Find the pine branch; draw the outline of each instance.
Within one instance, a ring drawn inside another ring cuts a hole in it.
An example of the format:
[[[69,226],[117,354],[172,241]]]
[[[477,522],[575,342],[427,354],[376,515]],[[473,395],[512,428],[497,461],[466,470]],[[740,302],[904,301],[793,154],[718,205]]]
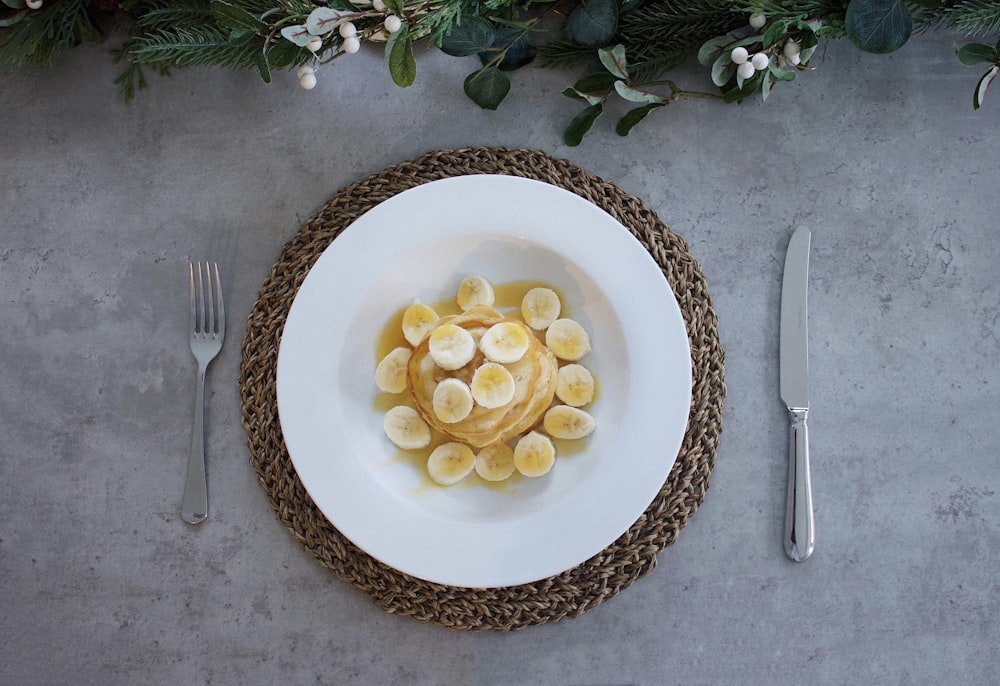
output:
[[[128,48],[128,58],[132,63],[161,65],[180,68],[203,65],[215,65],[235,69],[255,66],[261,47],[255,43],[231,44],[228,38],[229,31],[217,25],[205,25],[197,27],[176,27],[171,30],[160,28],[135,37]]]
[[[1000,2],[985,0],[968,0],[956,4],[945,11],[947,25],[952,29],[970,37],[979,37],[1000,32]]]
[[[92,23],[87,11],[85,0],[64,0],[42,10],[30,12],[24,19],[13,26],[5,28],[0,33],[0,54],[2,61],[14,66],[30,63],[48,67],[56,53],[76,46],[85,40],[98,40],[102,37],[99,29]]]

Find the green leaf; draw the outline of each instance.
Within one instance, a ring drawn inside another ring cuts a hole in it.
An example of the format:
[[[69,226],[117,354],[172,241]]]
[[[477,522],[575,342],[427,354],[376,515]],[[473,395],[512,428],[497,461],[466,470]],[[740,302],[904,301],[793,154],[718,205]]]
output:
[[[409,87],[414,83],[416,75],[416,64],[412,49],[412,39],[408,27],[404,25],[400,30],[392,34],[386,44],[386,59],[393,82],[400,87]]]
[[[859,49],[870,53],[883,54],[891,52],[901,47],[909,38],[912,32],[913,22],[911,12],[903,0],[850,0],[846,10],[845,29],[848,36]]]
[[[20,9],[26,6],[24,0],[0,0],[8,7],[12,9]]]
[[[791,26],[792,22],[786,20],[784,21],[776,21],[770,24],[763,36],[761,40],[762,45],[766,48],[778,43],[783,37],[787,35]]]
[[[28,13],[28,9],[23,9],[9,15],[4,18],[0,18],[0,28],[12,26],[16,24],[24,18]]]
[[[984,62],[991,63],[997,61],[997,52],[995,48],[987,45],[976,43],[972,43],[962,46],[957,52],[958,57],[963,65],[970,66]]]
[[[615,75],[605,71],[588,74],[582,77],[574,84],[573,88],[580,93],[602,94],[606,94],[614,89],[614,84],[618,80]]]
[[[299,47],[305,47],[313,37],[304,25],[293,25],[284,27],[279,31],[284,38]]]
[[[663,96],[631,87],[623,81],[619,80],[614,83],[616,92],[625,100],[638,103],[655,103],[666,104],[666,100]]]
[[[486,67],[470,74],[464,81],[464,90],[467,96],[477,104],[484,109],[495,110],[510,91],[510,79],[496,67]]]
[[[257,67],[262,80],[266,83],[271,83],[272,80],[267,55],[264,51],[261,51],[258,56],[257,61]]]
[[[404,4],[402,0],[384,0],[385,7],[390,13],[402,18],[404,15]]]
[[[615,130],[619,136],[627,136],[631,129],[643,119],[652,111],[661,107],[665,106],[666,103],[651,103],[646,105],[632,109],[628,112],[617,122]]]
[[[603,48],[598,50],[598,56],[603,66],[613,75],[621,79],[628,80],[627,64],[624,45],[619,44],[610,49]]]
[[[700,64],[705,67],[711,67],[715,62],[724,52],[728,52],[726,49],[735,38],[728,34],[708,40],[699,49],[697,58]]]
[[[238,46],[245,45],[251,42],[256,35],[256,32],[248,29],[231,29],[228,39],[229,43],[234,46]]]
[[[731,59],[729,52],[723,52],[716,60],[712,66],[711,73],[711,78],[714,84],[721,87],[729,81],[737,71],[738,67]]]
[[[587,47],[600,47],[607,44],[617,31],[619,9],[618,0],[581,0],[580,4],[572,12],[566,22],[565,27],[567,37],[576,44]]]
[[[219,0],[212,0],[210,7],[213,15],[222,26],[233,29],[242,29],[257,32],[264,31],[268,25],[258,17],[241,8]]]
[[[978,83],[973,95],[973,103],[974,109],[978,109],[981,105],[987,90],[992,82],[1000,73],[1000,66],[995,65],[985,73]]]
[[[583,137],[591,128],[593,124],[603,111],[603,105],[599,103],[587,107],[578,114],[571,120],[564,133],[564,143],[570,146],[578,146],[582,141]]]
[[[463,16],[459,23],[454,24],[449,32],[442,36],[439,47],[445,53],[452,56],[467,56],[479,53],[492,47],[496,34],[494,27],[488,20],[478,16]]]
[[[277,42],[267,50],[267,61],[271,68],[278,69],[283,69],[293,64],[297,64],[303,61],[304,55],[307,51],[295,44],[287,40]]]

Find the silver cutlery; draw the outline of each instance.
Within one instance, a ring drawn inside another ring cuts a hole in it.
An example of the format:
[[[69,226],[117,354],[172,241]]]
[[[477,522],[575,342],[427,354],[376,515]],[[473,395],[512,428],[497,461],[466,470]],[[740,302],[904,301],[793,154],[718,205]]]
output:
[[[785,553],[794,561],[803,562],[813,553],[815,537],[811,487],[807,419],[809,406],[808,387],[808,336],[807,295],[811,232],[806,227],[800,227],[794,231],[787,248],[782,286],[780,322],[780,395],[788,410],[791,424],[789,438],[789,462],[784,539]]]
[[[205,458],[205,410],[204,406],[206,373],[209,363],[217,356],[222,347],[225,334],[225,311],[217,263],[189,263],[190,303],[190,347],[198,365],[193,435],[181,511],[184,521],[195,525],[207,519],[208,509],[207,480]]]

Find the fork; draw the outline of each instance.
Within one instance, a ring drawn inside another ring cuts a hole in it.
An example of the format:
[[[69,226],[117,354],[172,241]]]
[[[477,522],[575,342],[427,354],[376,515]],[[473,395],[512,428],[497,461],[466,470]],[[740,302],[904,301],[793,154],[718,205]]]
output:
[[[208,365],[221,351],[225,334],[225,311],[217,263],[189,263],[191,350],[198,364],[197,383],[193,435],[180,516],[189,524],[199,524],[207,518],[208,510],[207,481],[205,459],[204,407],[205,383]]]

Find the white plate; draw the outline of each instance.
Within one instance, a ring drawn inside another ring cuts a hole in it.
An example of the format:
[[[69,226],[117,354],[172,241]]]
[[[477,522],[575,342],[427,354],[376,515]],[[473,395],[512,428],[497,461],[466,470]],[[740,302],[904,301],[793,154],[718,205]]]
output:
[[[691,376],[688,340],[679,307],[659,267],[638,241],[608,214],[578,196],[542,182],[507,176],[473,175],[432,182],[398,194],[362,215],[336,238],[307,275],[291,307],[280,344],[277,371],[277,395],[282,433],[294,467],[316,505],[336,528],[367,553],[398,570],[433,582],[462,587],[501,587],[534,581],[570,569],[610,545],[637,520],[665,482],[681,445],[689,411]],[[447,487],[430,486],[422,468],[404,459],[384,435],[374,379],[376,340],[389,318],[411,300],[440,301],[455,293],[461,277],[475,272],[497,283],[539,279],[556,287],[568,300],[573,316],[591,333],[593,352],[583,360],[599,380],[600,394],[591,409],[598,426],[583,450],[558,460],[550,474],[505,488],[490,488],[483,482]]]

